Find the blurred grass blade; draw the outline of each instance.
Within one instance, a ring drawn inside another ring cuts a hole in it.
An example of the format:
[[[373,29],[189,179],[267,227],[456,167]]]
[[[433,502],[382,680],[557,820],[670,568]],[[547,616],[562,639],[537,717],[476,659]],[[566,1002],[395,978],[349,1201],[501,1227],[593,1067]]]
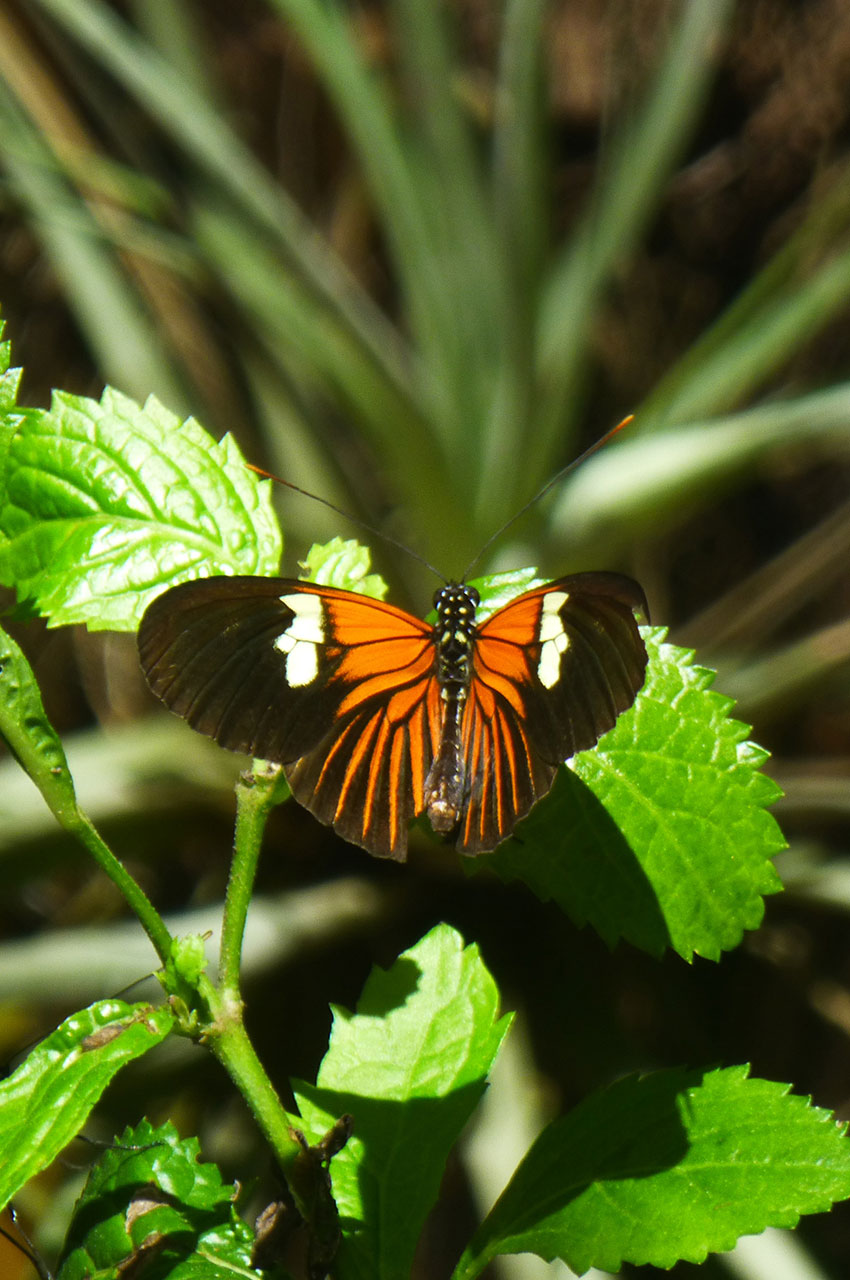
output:
[[[517,456],[534,422],[534,326],[550,224],[547,152],[548,141],[542,53],[543,23],[548,0],[508,0],[504,11],[494,107],[491,185],[490,195],[506,304],[502,309],[502,359],[495,373],[492,412],[480,450],[477,514],[486,535],[496,522],[486,511],[513,512],[526,497],[523,469],[506,468],[504,459]]]
[[[543,25],[549,0],[506,0],[496,92],[493,147],[493,204],[503,237],[505,262],[514,282],[514,301],[526,315],[539,290],[546,251],[550,216],[546,150],[547,120],[542,57]]]
[[[748,653],[768,636],[774,634],[801,608],[822,598],[845,578],[850,555],[850,502],[844,502],[808,532],[797,538],[768,562],[757,569],[677,630],[676,640],[707,652],[732,649],[738,654]]]
[[[354,416],[360,435],[373,445],[408,510],[418,516],[420,527],[436,532],[432,553],[441,558],[462,535],[463,517],[459,514],[451,488],[445,484],[443,467],[435,449],[425,409],[390,383],[354,343],[350,333],[327,308],[289,279],[285,270],[261,236],[254,237],[233,214],[209,200],[194,211],[194,234],[205,255],[216,264],[223,280],[248,317],[249,325],[284,380],[296,381],[304,398],[301,415],[312,436],[327,415],[315,413],[315,404],[334,392],[345,412]],[[291,454],[288,441],[278,447]],[[357,502],[357,494],[351,494],[346,502]],[[317,492],[330,497],[320,483]],[[290,412],[298,413],[295,398]]]
[[[732,1252],[719,1255],[719,1261],[732,1275],[742,1280],[829,1280],[828,1273],[818,1264],[797,1233],[787,1229],[769,1227],[759,1235],[742,1236]]]
[[[186,402],[183,386],[162,347],[161,337],[151,316],[145,310],[87,205],[70,188],[59,173],[53,157],[12,96],[4,80],[0,79],[0,126],[2,130],[4,161],[11,186],[38,228],[54,268],[67,293],[70,304],[105,376],[132,395],[147,396],[152,390],[167,403],[179,409]]]
[[[96,824],[132,820],[132,815],[143,811],[149,819],[174,812],[182,805],[216,803],[213,797],[232,792],[242,759],[220,751],[209,740],[188,732],[174,716],[149,717],[142,732],[137,721],[107,730],[89,729],[65,736],[63,743],[81,805]],[[57,852],[50,838],[57,836],[55,820],[31,780],[13,759],[0,760],[0,864],[5,885],[11,886],[19,872],[8,858],[20,844],[29,847],[27,872],[37,867],[40,875],[47,873]],[[133,926],[143,946],[148,945],[137,926]]]
[[[492,206],[486,201],[484,176],[472,135],[469,111],[459,93],[462,73],[449,31],[449,5],[419,0],[394,0],[398,45],[409,105],[408,129],[414,134],[421,163],[410,167],[414,198],[421,208],[434,249],[431,269],[439,278],[439,289],[453,304],[449,310],[453,332],[449,333],[458,369],[456,414],[465,427],[455,435],[461,462],[467,478],[479,476],[481,446],[488,440],[495,371],[499,368],[507,304],[501,242],[496,238]]]
[[[452,93],[447,46],[436,15],[404,5],[404,19],[421,47],[411,55],[409,75],[443,118],[434,120],[430,109],[427,126],[415,112],[402,118],[391,93],[383,88],[367,60],[348,12],[339,2],[321,3],[317,0],[269,0],[300,36],[356,150],[393,255],[420,360],[421,397],[442,448],[445,470],[457,494],[474,495],[479,471],[480,443],[488,431],[495,385],[502,362],[502,275],[495,249],[492,218],[485,206],[472,148]]]
[[[776,811],[779,816],[794,814],[809,817],[813,815],[833,815],[843,819],[850,818],[850,759],[843,757],[831,758],[827,756],[815,761],[807,758],[776,761],[771,768],[771,774],[784,795],[777,803]],[[782,853],[780,870],[784,881],[788,855]],[[850,870],[850,859],[845,859],[845,864]]]
[[[726,371],[735,365],[737,377],[749,375],[738,397],[742,398],[761,377],[765,377],[788,352],[788,332],[782,319],[790,307],[795,320],[803,326],[801,336],[793,330],[794,346],[832,316],[843,276],[841,261],[827,263],[815,274],[812,267],[843,238],[850,224],[850,165],[845,164],[828,189],[815,200],[801,225],[724,312],[665,375],[642,406],[637,430],[652,429],[687,413],[693,402],[691,391],[692,379],[700,383],[701,414],[726,407],[719,403],[709,405],[711,376],[719,377],[718,394],[728,399],[734,386]],[[738,369],[741,345],[750,344],[749,369]],[[797,298],[813,286],[816,298]],[[765,325],[772,331],[759,342],[759,330]],[[828,280],[835,269],[840,279]]]
[[[807,281],[793,280],[745,319],[744,323],[720,342],[710,333],[687,354],[687,376],[681,377],[676,367],[638,415],[638,429],[651,430],[673,421],[683,421],[728,409],[751,395],[787,359],[795,353],[846,305],[850,286],[850,250],[845,250],[822,266]]]
[[[454,332],[453,300],[440,285],[440,273],[435,270],[434,247],[416,194],[413,168],[422,159],[416,155],[417,138],[400,139],[390,99],[363,58],[351,28],[349,16],[338,3],[320,3],[316,0],[269,0],[271,6],[287,19],[306,48],[356,150],[387,233],[422,357],[421,371],[425,379],[424,393],[432,405],[432,416],[441,433],[443,447],[449,449],[454,436],[455,392],[458,382],[457,351],[450,337]]]
[[[285,368],[300,368],[324,388],[336,388],[346,405],[355,409],[360,428],[394,446],[421,448],[430,443],[428,429],[413,399],[387,380],[335,314],[291,276],[266,238],[246,227],[236,211],[210,198],[195,208],[192,225],[194,239],[248,315],[253,329]]]
[[[35,0],[51,15],[158,120],[173,140],[247,212],[276,236],[282,248],[318,295],[342,317],[388,378],[406,384],[407,374],[397,348],[397,334],[316,233],[315,228],[202,97],[140,37],[99,0]]]
[[[102,922],[88,927],[56,928],[30,937],[16,938],[0,943],[0,999],[7,1005],[15,1000],[60,1005],[93,999],[102,990],[118,990],[139,984],[151,970],[152,958],[149,943],[135,922]],[[281,964],[303,962],[307,955],[347,936],[365,934],[386,919],[391,909],[385,892],[363,879],[352,876],[274,895],[253,898],[244,937],[243,976],[267,974]],[[212,934],[206,948],[211,967],[217,966],[223,902],[217,901],[163,919],[175,939],[194,934]]]
[[[193,6],[185,0],[158,0],[153,5],[147,0],[131,0],[130,9],[137,26],[153,47],[172,64],[192,87],[193,92],[214,104],[218,103],[219,95],[209,71],[211,64],[201,36],[200,24]]]
[[[770,654],[761,657],[736,670],[724,663],[722,674],[723,688],[739,703],[742,714],[758,719],[760,724],[797,706],[818,687],[824,690],[827,683],[840,672],[845,689],[850,682],[850,619],[844,619],[834,624],[820,629]]]
[[[633,123],[623,126],[612,143],[607,163],[583,223],[553,269],[542,304],[539,325],[539,376],[543,393],[540,412],[539,477],[547,475],[565,427],[578,410],[577,397],[595,308],[615,266],[632,248],[656,206],[670,172],[691,137],[714,68],[713,51],[732,9],[731,0],[693,0],[682,7],[662,61],[648,90],[647,99]]]
[[[673,521],[680,523],[711,487],[713,491],[749,470],[760,459],[777,447],[823,440],[850,440],[850,382],[826,390],[781,402],[774,402],[734,415],[628,439],[588,460],[572,477],[558,499],[551,518],[552,529],[569,540],[571,551],[580,559],[582,547],[593,544],[596,554],[610,554],[633,541],[641,527],[651,526],[656,537]]]

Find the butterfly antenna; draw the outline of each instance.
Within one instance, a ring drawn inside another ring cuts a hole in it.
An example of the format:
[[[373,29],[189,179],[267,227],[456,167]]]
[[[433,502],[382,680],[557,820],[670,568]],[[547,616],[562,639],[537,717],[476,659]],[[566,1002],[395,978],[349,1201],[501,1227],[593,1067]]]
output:
[[[589,457],[610,442],[613,437],[634,420],[634,414],[630,414],[549,479],[544,486],[505,523],[490,536],[467,567],[461,581],[467,581],[471,571],[495,541],[500,538],[533,506],[539,501],[559,482],[568,474],[578,467]]]
[[[302,495],[315,500],[362,529],[407,554],[426,568],[445,584],[447,580],[430,562],[414,550],[399,540],[339,507],[327,499],[306,490],[291,482],[250,463],[245,463],[246,467],[260,476],[274,481]]]

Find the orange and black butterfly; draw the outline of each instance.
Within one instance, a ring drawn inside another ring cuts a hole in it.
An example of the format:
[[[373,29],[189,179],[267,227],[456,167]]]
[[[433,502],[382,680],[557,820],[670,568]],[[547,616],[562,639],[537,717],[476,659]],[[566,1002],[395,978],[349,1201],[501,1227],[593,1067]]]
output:
[[[283,578],[220,577],[183,583],[157,598],[144,614],[139,635],[140,660],[152,689],[170,709],[226,748],[281,763],[295,798],[340,835],[376,855],[405,859],[409,821],[424,811],[436,831],[453,837],[460,852],[475,854],[495,848],[551,786],[561,762],[595,744],[633,702],[644,681],[647,658],[634,610],[647,611],[642,589],[628,577],[602,572],[576,574],[527,591],[477,623],[478,592],[470,585],[448,584],[436,592],[434,625],[396,607],[350,591]]]

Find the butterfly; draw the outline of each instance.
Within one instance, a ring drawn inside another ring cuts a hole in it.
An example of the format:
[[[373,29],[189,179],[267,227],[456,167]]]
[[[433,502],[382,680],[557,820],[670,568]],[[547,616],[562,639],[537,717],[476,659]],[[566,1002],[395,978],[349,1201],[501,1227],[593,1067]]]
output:
[[[295,799],[341,836],[377,856],[405,859],[410,820],[422,813],[466,855],[495,849],[552,785],[561,763],[594,744],[632,704],[645,680],[647,657],[634,612],[649,613],[639,584],[615,573],[585,572],[533,587],[478,622],[479,592],[471,585],[450,582],[435,593],[433,623],[366,595],[292,579],[239,576],[193,580],[166,591],[147,608],[138,633],[141,664],[151,688],[165,705],[226,748],[281,763]]]

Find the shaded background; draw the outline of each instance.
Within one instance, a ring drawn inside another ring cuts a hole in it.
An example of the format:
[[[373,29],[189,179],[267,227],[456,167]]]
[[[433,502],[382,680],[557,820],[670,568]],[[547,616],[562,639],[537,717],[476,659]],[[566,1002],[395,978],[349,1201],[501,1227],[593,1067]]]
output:
[[[768,902],[765,924],[719,965],[614,951],[517,886],[462,874],[454,855],[414,837],[409,866],[385,866],[342,844],[292,804],[274,815],[262,864],[246,994],[248,1026],[275,1081],[314,1074],[327,1039],[330,1001],[352,1006],[371,964],[385,964],[441,918],[478,942],[521,1026],[499,1089],[501,1120],[447,1174],[446,1195],[422,1251],[420,1276],[447,1275],[476,1216],[482,1163],[508,1177],[522,1133],[628,1069],[744,1062],[850,1117],[850,864],[845,856],[850,774],[848,695],[850,348],[850,12],[840,0],[599,4],[594,0],[454,0],[444,11],[416,0],[337,6],[81,0],[9,0],[0,10],[0,296],[26,403],[47,404],[52,386],[97,396],[105,380],[142,400],[151,392],[217,434],[233,431],[246,455],[403,538],[452,575],[542,482],[627,411],[638,414],[630,439],[609,448],[498,543],[484,568],[535,562],[547,573],[619,567],[642,580],[656,619],[719,671],[717,687],[736,696],[787,795],[778,812],[792,846],[779,862],[788,892]],[[44,628],[18,627],[67,750],[83,804],[160,909],[214,922],[227,874],[235,761],[157,714],[138,674],[133,638]],[[117,894],[51,826],[33,789],[5,762],[0,775],[0,1051],[8,1058],[74,1008],[144,973],[152,957],[130,950]],[[269,1166],[226,1078],[202,1052],[174,1048],[125,1073],[109,1092],[93,1131],[105,1138],[139,1114],[174,1117],[232,1177]],[[289,574],[314,538],[357,534],[316,503],[281,495]],[[798,1238],[829,1277],[847,1274],[850,1216],[844,1208],[804,1222]],[[49,1251],[79,1177],[57,1165],[22,1204]],[[374,547],[395,599],[424,613],[434,585],[411,559]],[[503,1278],[549,1274],[525,1258],[500,1263]]]

